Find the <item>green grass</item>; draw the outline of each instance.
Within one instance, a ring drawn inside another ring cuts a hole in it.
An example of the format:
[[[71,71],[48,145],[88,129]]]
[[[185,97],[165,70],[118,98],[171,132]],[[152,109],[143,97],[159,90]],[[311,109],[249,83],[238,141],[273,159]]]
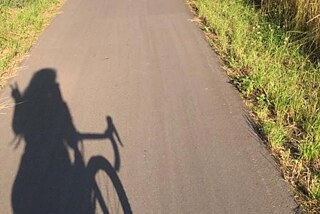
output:
[[[320,63],[311,62],[308,57],[301,50],[301,43],[293,40],[290,33],[282,26],[276,24],[259,11],[251,4],[247,4],[248,0],[192,0],[191,5],[196,12],[200,23],[212,46],[225,62],[225,67],[234,83],[241,92],[257,123],[264,135],[266,142],[272,153],[278,160],[285,177],[295,190],[297,196],[305,209],[310,213],[320,213],[320,86]]]
[[[42,31],[56,13],[58,8],[61,6],[64,0],[0,0],[0,74],[2,85],[4,82],[5,76],[12,72],[22,58],[27,53]]]

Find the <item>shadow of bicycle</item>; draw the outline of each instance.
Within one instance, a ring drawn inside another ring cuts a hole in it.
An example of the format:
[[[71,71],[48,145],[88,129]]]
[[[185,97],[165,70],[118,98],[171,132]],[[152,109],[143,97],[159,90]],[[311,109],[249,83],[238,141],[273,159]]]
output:
[[[62,97],[56,78],[56,73],[54,69],[46,68],[36,72],[25,91],[21,93],[17,84],[12,86],[12,96],[16,104],[12,124],[13,131],[16,135],[16,147],[24,140],[25,148],[12,190],[12,208],[14,214],[30,214],[65,213],[89,214],[97,212],[98,207],[102,213],[112,213],[111,204],[106,202],[110,194],[106,195],[101,192],[101,188],[96,181],[96,175],[100,172],[104,173],[111,183],[111,188],[114,188],[119,205],[116,212],[132,213],[130,205],[124,189],[117,173],[120,168],[120,157],[118,143],[122,144],[120,137],[114,125],[111,117],[107,116],[107,130],[103,133],[79,133],[74,126],[70,112]],[[86,165],[79,144],[86,139],[107,139],[111,142],[115,154],[114,167],[110,164],[108,160],[101,156],[92,157]],[[74,160],[72,163],[68,152],[68,148],[72,149]]]

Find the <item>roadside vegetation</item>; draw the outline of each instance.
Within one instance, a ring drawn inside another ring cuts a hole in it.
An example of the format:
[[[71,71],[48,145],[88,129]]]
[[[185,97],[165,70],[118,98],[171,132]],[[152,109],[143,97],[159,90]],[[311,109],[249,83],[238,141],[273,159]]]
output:
[[[276,23],[280,26],[289,31],[291,35],[299,44],[304,49],[306,53],[316,60],[319,60],[320,48],[320,0],[247,0],[247,2],[256,4],[254,5],[260,8],[264,15],[266,15],[269,21]]]
[[[20,61],[27,53],[42,31],[48,24],[65,0],[0,0],[0,88],[2,87],[7,77],[13,75],[13,71]]]
[[[271,152],[278,162],[284,177],[291,185],[296,194],[296,198],[307,213],[320,213],[320,64],[319,60],[320,28],[320,1],[297,0],[189,0],[190,5],[195,13],[197,20],[208,38],[211,45],[217,53],[221,56],[231,80],[241,93],[254,118],[257,128]]]

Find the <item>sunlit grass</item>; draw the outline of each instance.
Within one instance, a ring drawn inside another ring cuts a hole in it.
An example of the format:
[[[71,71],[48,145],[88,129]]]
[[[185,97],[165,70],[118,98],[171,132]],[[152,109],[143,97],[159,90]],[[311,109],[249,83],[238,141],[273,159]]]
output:
[[[249,2],[256,4],[256,6],[260,7],[262,12],[274,22],[281,26],[288,31],[290,31],[292,35],[298,39],[299,44],[305,47],[309,52],[314,52],[313,55],[319,59],[320,49],[320,0],[246,0]]]
[[[14,68],[22,57],[27,53],[32,45],[49,22],[56,13],[58,9],[62,4],[64,0],[0,0],[0,76],[3,84],[3,76]]]
[[[225,62],[225,67],[234,83],[242,93],[256,120],[266,137],[270,149],[281,164],[286,179],[292,184],[304,207],[311,213],[320,213],[320,120],[320,65],[310,61],[305,52],[301,52],[301,43],[293,40],[292,35],[284,26],[273,21],[251,3],[247,0],[193,0],[194,5],[202,24],[203,29],[210,40],[213,47]]]

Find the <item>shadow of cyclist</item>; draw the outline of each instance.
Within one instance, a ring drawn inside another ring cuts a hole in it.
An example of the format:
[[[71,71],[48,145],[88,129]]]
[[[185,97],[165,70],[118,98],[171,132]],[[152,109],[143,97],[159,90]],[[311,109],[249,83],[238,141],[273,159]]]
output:
[[[16,103],[12,126],[14,133],[19,136],[16,147],[23,138],[25,142],[25,149],[21,159],[20,166],[12,190],[12,203],[13,213],[17,214],[76,213],[92,213],[94,208],[92,202],[92,182],[89,177],[91,176],[86,168],[81,152],[78,148],[78,142],[84,139],[96,139],[109,138],[114,145],[115,141],[112,133],[117,133],[113,123],[107,124],[110,126],[104,133],[98,134],[86,134],[78,133],[73,124],[71,115],[66,103],[64,102],[60,92],[59,85],[56,81],[56,73],[54,69],[47,68],[37,71],[34,75],[27,89],[21,94],[18,88],[18,85],[12,86],[12,96]],[[120,166],[120,158],[118,148],[113,145],[116,154],[116,171]],[[74,162],[72,163],[68,153],[68,147],[72,149],[74,154]],[[111,116],[109,118],[110,122],[112,122]]]

